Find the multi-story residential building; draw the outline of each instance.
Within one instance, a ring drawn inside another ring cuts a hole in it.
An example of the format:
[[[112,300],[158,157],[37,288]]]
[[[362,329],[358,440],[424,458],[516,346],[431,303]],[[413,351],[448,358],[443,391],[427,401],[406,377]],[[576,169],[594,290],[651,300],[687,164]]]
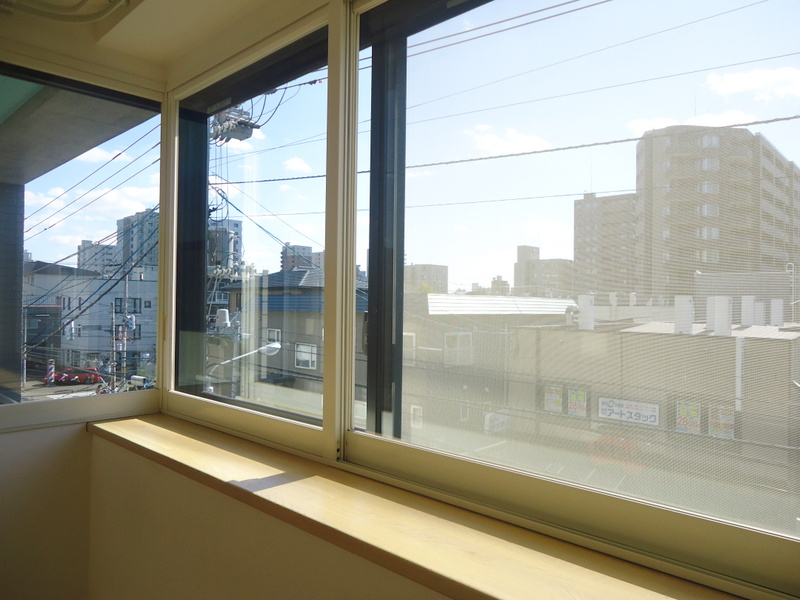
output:
[[[113,244],[102,244],[93,242],[90,240],[83,240],[78,247],[78,268],[104,273],[113,268],[115,263],[119,263],[118,247]]]
[[[566,259],[540,259],[539,248],[531,246],[517,246],[517,261],[514,267],[514,284],[511,294],[520,296],[569,298],[574,296],[574,285],[573,281],[574,271],[573,261]]]
[[[784,272],[788,264],[797,263],[800,258],[800,236],[797,232],[797,212],[800,208],[800,170],[761,135],[742,129],[689,126],[674,126],[645,133],[637,147],[637,209],[635,213],[637,232],[636,259],[640,290],[657,298],[693,293],[695,273],[737,273]]]
[[[137,213],[134,215],[125,217],[117,221],[117,244],[119,251],[119,262],[124,263],[137,264],[137,266],[158,266],[158,253],[157,249],[159,216],[158,212],[151,210]]]
[[[406,292],[448,293],[448,267],[444,265],[420,264],[411,264],[404,267],[404,286]]]
[[[287,242],[281,251],[281,271],[290,271],[296,268],[302,269],[317,268],[321,269],[324,268],[324,251],[317,252],[313,252],[311,246],[294,245]]]
[[[574,203],[574,273],[576,293],[632,292],[637,290],[635,245],[636,241],[637,208],[638,198],[636,194],[626,194],[598,197],[593,193],[588,193]]]
[[[491,283],[490,294],[495,295],[500,295],[504,296],[511,295],[511,289],[510,285],[507,281],[503,279],[500,274],[492,279]]]
[[[64,312],[62,319],[64,323],[59,364],[79,367],[94,366],[98,364],[116,363],[115,368],[120,375],[145,374],[145,368],[150,366],[146,374],[151,378],[155,376],[154,365],[156,350],[157,268],[141,266],[125,277],[113,279],[98,277],[96,273],[82,273],[81,285],[68,287],[64,293],[64,304],[72,309]]]
[[[41,367],[51,358],[61,364],[64,360],[61,349],[64,330],[69,332],[68,317],[79,309],[80,299],[70,294],[67,290],[75,290],[79,283],[98,276],[97,272],[41,261],[26,260],[23,264],[22,293],[23,302],[22,307],[24,334],[23,340],[29,364]]]

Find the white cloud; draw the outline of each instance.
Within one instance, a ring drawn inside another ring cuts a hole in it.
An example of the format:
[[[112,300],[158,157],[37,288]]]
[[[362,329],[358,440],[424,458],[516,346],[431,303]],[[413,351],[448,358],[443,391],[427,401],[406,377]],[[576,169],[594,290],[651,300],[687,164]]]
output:
[[[284,167],[289,171],[296,172],[310,173],[312,169],[302,158],[298,157],[294,157],[287,160],[283,163]]]
[[[707,85],[714,91],[722,95],[728,95],[749,92],[754,92],[757,100],[769,101],[775,97],[796,96],[800,97],[800,69],[789,67],[783,67],[776,69],[760,69],[747,72],[732,73],[723,75],[713,73],[707,76]]]
[[[487,155],[499,155],[521,153],[552,148],[552,144],[535,135],[525,134],[509,127],[499,134],[494,132],[492,127],[487,125],[478,125],[471,130],[464,132],[473,140],[475,148]]]
[[[233,139],[228,140],[224,145],[228,150],[234,154],[241,154],[251,152],[254,150],[254,146],[249,142],[245,140],[240,140],[232,138]]]
[[[93,163],[107,162],[115,158],[118,161],[130,162],[131,157],[123,152],[121,154],[117,151],[111,151],[96,147],[82,154],[76,158],[76,160]]]
[[[158,187],[141,187],[132,186],[112,189],[101,189],[95,190],[58,216],[65,216],[74,211],[80,209],[78,213],[70,217],[69,220],[82,221],[95,221],[109,219],[116,220],[145,210],[157,204],[159,192]],[[88,201],[93,203],[87,205]]]
[[[61,194],[62,190],[53,189],[46,193],[37,193],[27,190],[24,193],[24,201],[26,208],[39,208],[51,202],[52,204],[48,207],[53,210],[63,207],[66,198],[62,197],[53,202],[53,199]]]

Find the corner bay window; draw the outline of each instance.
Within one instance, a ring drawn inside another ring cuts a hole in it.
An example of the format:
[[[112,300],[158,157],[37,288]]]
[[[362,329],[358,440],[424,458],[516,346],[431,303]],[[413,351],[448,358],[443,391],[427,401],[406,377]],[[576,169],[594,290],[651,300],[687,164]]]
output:
[[[719,49],[720,62],[743,51],[728,29],[710,18],[714,3],[701,2],[686,13],[610,4],[541,8],[547,15],[532,16],[517,0],[389,1],[359,15],[357,40],[350,29],[336,33],[351,43],[327,70],[327,29],[320,29],[181,101],[177,268],[177,391],[203,400],[197,418],[339,463],[357,471],[381,473],[539,531],[753,597],[765,589],[789,593],[793,581],[784,557],[797,552],[800,487],[800,372],[794,264],[800,264],[800,249],[787,242],[792,211],[765,211],[763,182],[736,178],[742,170],[764,172],[762,147],[773,137],[791,166],[800,154],[796,124],[785,103],[776,103],[760,125],[734,119],[759,108],[742,96],[725,123],[719,114],[696,119],[681,106],[705,84],[675,75],[661,82],[654,70],[671,56],[674,74],[702,69],[707,44]],[[646,39],[596,25],[621,19],[661,33]],[[671,30],[677,26],[705,28],[677,57]],[[784,204],[797,203],[793,172],[779,189]],[[216,407],[248,413],[247,429],[225,415]],[[783,28],[775,13],[756,6],[765,22]],[[579,206],[581,227],[593,232],[590,240],[574,229]],[[342,122],[325,122],[331,102]],[[593,202],[580,204],[590,187]]]

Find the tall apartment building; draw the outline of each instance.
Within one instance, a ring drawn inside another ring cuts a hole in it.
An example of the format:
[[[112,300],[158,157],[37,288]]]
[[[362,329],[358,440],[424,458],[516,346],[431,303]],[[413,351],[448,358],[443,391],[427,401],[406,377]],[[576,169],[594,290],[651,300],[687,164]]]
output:
[[[117,253],[117,246],[104,244],[95,243],[90,240],[82,240],[78,248],[78,268],[105,273],[111,268],[117,268],[120,259]]]
[[[675,126],[647,132],[637,144],[637,209],[635,219],[637,232],[636,259],[641,291],[654,297],[668,298],[676,294],[693,294],[696,273],[736,273],[785,272],[788,263],[797,263],[800,255],[800,171],[795,163],[790,162],[764,137],[744,129],[717,128],[693,126]]]
[[[575,202],[574,245],[576,287],[579,292],[637,292],[640,298],[669,303],[675,294],[696,294],[698,275],[713,273],[785,273],[790,264],[800,264],[800,171],[795,163],[789,161],[765,138],[748,130],[694,126],[673,126],[645,133],[637,146],[637,193],[600,197],[590,193]],[[736,295],[736,289],[726,293]]]
[[[540,259],[539,247],[529,246],[517,246],[517,261],[514,266],[514,283],[511,294],[519,296],[568,298],[574,296],[574,262],[568,259]]]
[[[574,272],[576,293],[593,292],[597,293],[614,292],[627,293],[637,291],[638,281],[636,274],[637,263],[635,254],[638,200],[636,193],[599,197],[592,193],[588,193],[574,203]]]
[[[157,249],[159,216],[157,211],[145,211],[117,220],[117,246],[119,251],[119,260],[124,264],[131,265],[135,264],[142,267],[158,265],[158,247]]]
[[[287,242],[281,251],[281,271],[290,271],[296,268],[304,269],[315,268],[324,269],[324,251],[316,252],[312,252],[312,248],[308,246],[293,245]]]
[[[448,267],[443,265],[421,264],[416,264],[412,265],[406,265],[404,269],[404,287],[406,292],[416,292],[437,293],[446,294],[448,291]]]

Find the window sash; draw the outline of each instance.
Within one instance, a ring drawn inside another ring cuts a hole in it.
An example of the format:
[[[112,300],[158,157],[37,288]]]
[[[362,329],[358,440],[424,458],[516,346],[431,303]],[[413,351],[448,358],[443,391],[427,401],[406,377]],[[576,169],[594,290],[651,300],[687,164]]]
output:
[[[337,239],[344,249],[334,253],[331,235],[326,254],[326,270],[331,278],[345,283],[338,290],[326,289],[325,330],[337,333],[336,343],[326,344],[325,365],[337,366],[336,377],[327,378],[323,402],[326,419],[325,429],[206,401],[194,395],[169,389],[164,393],[164,411],[249,437],[340,462],[341,468],[388,480],[401,487],[445,498],[449,501],[572,542],[732,592],[759,598],[759,589],[792,590],[798,542],[681,513],[664,508],[479,463],[412,446],[356,430],[349,426],[351,388],[346,390],[348,381],[352,382],[354,327],[342,327],[354,317],[336,309],[349,303],[334,295],[355,297],[355,283],[352,277],[354,230],[346,227],[355,212],[354,189],[341,183],[356,171],[352,147],[339,154],[329,152],[329,164],[337,164],[336,172],[329,169],[328,230],[344,231]],[[356,138],[356,119],[343,117],[355,105],[357,91],[351,79],[358,54],[352,20],[342,16],[343,7],[331,7],[330,105],[340,111],[329,123],[329,149]],[[178,130],[176,98],[165,114]],[[402,3],[391,3],[384,14],[403,13]],[[285,35],[296,39],[302,32],[290,28]],[[361,44],[377,33],[368,27]],[[416,8],[443,2],[414,2]],[[374,14],[363,21],[362,26],[378,20]],[[375,2],[360,2],[353,6],[373,6]]]

